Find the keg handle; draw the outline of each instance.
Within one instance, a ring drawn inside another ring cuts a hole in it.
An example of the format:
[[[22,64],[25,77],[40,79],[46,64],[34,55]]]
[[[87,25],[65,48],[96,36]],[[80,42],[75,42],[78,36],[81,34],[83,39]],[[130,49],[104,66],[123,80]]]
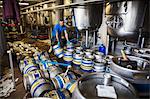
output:
[[[122,53],[123,60],[128,60],[128,59],[124,51],[125,50],[121,50],[121,55]]]
[[[145,70],[147,64],[148,63],[144,62],[142,67],[144,67],[141,69]]]
[[[109,85],[109,84],[111,81],[111,75],[109,74],[104,74],[104,82],[103,82],[105,86]]]
[[[71,67],[71,66],[70,64],[67,68],[67,70],[65,72],[63,77],[65,77],[70,69]]]

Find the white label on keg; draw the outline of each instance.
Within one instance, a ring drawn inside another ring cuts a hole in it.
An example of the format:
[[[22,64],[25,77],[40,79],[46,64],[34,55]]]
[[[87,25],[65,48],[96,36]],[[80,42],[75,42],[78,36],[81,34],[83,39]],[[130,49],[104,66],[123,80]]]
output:
[[[116,99],[117,99],[117,97],[114,87],[112,86],[98,85],[96,86],[97,90],[97,93],[99,97],[111,98]]]

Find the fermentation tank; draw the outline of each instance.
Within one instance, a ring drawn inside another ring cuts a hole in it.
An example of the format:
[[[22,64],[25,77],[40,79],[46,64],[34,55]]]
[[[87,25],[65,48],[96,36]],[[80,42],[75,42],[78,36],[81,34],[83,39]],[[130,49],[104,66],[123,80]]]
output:
[[[76,7],[74,9],[75,22],[78,29],[80,30],[84,29],[88,27],[97,28],[95,27],[100,27],[100,25],[102,20],[102,16],[103,6],[102,2],[96,2],[91,4],[85,5],[79,5]],[[73,0],[73,3],[80,2],[86,1],[84,0]]]
[[[106,25],[107,23],[108,34],[109,34],[114,37],[134,37],[134,38],[138,36],[139,34],[139,29],[141,28],[145,31],[147,32],[146,27],[144,25],[145,18],[145,14],[147,13],[148,3],[146,2],[149,0],[133,0],[127,1],[129,0],[120,1],[118,0],[118,2],[110,2],[106,4],[106,13],[107,20]]]

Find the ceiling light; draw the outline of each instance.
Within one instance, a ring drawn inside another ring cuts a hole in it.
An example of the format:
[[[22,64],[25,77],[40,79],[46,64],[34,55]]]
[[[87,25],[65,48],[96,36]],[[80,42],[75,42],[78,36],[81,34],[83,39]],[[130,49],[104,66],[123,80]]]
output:
[[[21,3],[20,1],[19,5],[29,5],[29,3]]]

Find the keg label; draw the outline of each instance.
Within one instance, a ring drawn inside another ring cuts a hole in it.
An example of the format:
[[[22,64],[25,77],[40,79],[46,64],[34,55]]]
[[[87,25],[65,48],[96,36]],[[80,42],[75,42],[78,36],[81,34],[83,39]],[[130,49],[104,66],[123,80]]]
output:
[[[96,86],[97,90],[97,93],[98,97],[103,97],[110,98],[117,99],[117,97],[114,87],[112,86],[98,85]]]

